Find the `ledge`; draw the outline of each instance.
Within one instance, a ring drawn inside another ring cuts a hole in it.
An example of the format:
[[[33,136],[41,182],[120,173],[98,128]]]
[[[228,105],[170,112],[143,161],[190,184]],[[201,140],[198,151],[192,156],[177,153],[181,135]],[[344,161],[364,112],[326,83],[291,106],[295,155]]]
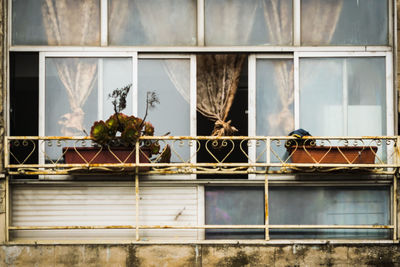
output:
[[[80,245],[92,245],[96,244],[107,245],[330,245],[363,245],[367,244],[376,245],[384,245],[399,244],[399,240],[271,240],[267,241],[263,240],[194,240],[180,240],[158,241],[143,241],[121,240],[24,240],[15,240],[8,242],[2,245]]]

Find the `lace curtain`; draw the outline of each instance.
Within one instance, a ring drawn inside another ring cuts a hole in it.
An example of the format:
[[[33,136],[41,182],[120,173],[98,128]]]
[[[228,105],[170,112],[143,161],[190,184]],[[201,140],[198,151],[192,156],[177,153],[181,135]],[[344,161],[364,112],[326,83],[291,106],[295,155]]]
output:
[[[238,85],[240,73],[244,62],[247,58],[247,54],[201,54],[197,56],[197,109],[202,115],[215,122],[215,125],[211,135],[216,136],[224,136],[233,134],[238,130],[230,124],[232,121],[226,121],[235,97]]]
[[[99,20],[99,8],[98,1],[94,0],[77,1],[69,0],[44,0],[42,7],[43,22],[49,45],[89,45],[98,44],[99,36],[99,30],[89,26],[93,25],[93,21]],[[97,75],[97,61],[91,60],[74,58],[72,59],[60,59],[55,62],[57,72],[62,83],[67,93],[71,112],[63,115],[59,121],[61,128],[61,134],[65,136],[78,135],[82,135],[84,128],[83,124],[85,115],[83,107],[94,86]]]

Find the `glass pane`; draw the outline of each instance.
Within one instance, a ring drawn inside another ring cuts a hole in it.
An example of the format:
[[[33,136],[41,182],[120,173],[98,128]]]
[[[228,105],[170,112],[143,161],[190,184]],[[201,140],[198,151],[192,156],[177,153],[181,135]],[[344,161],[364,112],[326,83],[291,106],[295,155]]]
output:
[[[45,86],[46,86],[45,95],[45,135],[56,136],[80,136],[85,135],[84,130],[89,134],[90,128],[94,121],[97,120],[98,98],[97,91],[98,59],[92,58],[47,58],[46,63]]]
[[[244,1],[240,0],[205,0],[205,39],[206,45],[273,45],[277,44],[282,45],[288,45],[292,43],[292,0],[248,0]]]
[[[315,136],[365,136],[386,135],[386,111],[385,62],[384,58],[308,58],[306,59],[300,59],[300,126],[308,131]]]
[[[111,45],[163,45],[167,46],[178,45],[197,45],[196,8],[197,4],[195,0],[135,0],[131,1],[127,0],[109,0],[109,19],[108,23],[109,33],[109,41]]]
[[[248,187],[244,188],[238,187],[206,187],[205,192],[205,216],[206,224],[211,225],[262,225],[265,223],[264,210],[264,191],[262,187]],[[206,239],[250,239],[255,238],[260,239],[264,239],[265,233],[263,229],[206,229]]]
[[[190,82],[190,61],[187,59],[140,59],[138,66],[139,71],[138,76],[139,81],[138,88],[138,112],[140,117],[144,117],[146,109],[146,100],[147,92],[154,91],[158,96],[160,103],[156,104],[155,108],[149,110],[148,115],[146,120],[152,123],[155,129],[155,136],[162,136],[169,132],[171,136],[190,136],[190,106],[189,102]],[[186,145],[182,147],[175,145],[174,148],[183,159],[189,159],[189,147]],[[177,158],[174,152],[170,161],[182,161]]]
[[[293,59],[258,59],[256,65],[256,136],[285,136],[294,129],[294,96],[293,73]],[[279,147],[276,142],[272,142],[272,148],[276,154],[272,153],[271,158],[273,162],[278,162],[285,159],[286,150],[282,143]],[[262,141],[260,146],[257,149],[257,155],[262,155],[258,160],[265,163],[266,156],[263,152],[265,149],[265,145]]]
[[[328,1],[314,0],[301,0],[301,23],[302,45],[388,45],[388,1],[384,0],[332,0]]]
[[[343,124],[344,119],[343,110],[343,59],[326,59],[315,58],[311,59],[300,59],[300,123],[301,127],[316,136],[345,136]]]
[[[123,87],[128,84],[132,83],[132,58],[46,58],[45,65],[45,130],[44,135],[49,136],[83,136],[90,133],[91,127],[96,120],[103,119],[107,119],[112,113],[113,106],[107,95],[114,89]],[[51,159],[56,159],[61,156],[61,148],[54,146],[52,147],[46,147],[46,152]],[[123,112],[129,115],[133,114],[132,109],[132,93],[129,94],[127,107]],[[98,104],[103,97],[102,107]],[[101,110],[103,110],[103,115],[99,114]],[[103,91],[103,95],[98,93]]]
[[[12,0],[12,45],[100,45],[100,15],[99,0],[72,1],[64,0]]]
[[[386,135],[386,87],[385,64],[385,58],[355,58],[346,60],[348,77],[348,119],[347,123],[348,135],[353,136],[360,136],[364,135],[373,136],[377,136]]]
[[[307,225],[323,224],[346,225],[386,225],[390,224],[390,189],[387,187],[357,187],[293,187],[271,187],[269,191],[269,204],[270,224],[279,225],[296,225],[300,224]],[[390,237],[390,230],[374,229],[334,229],[280,230],[270,230],[271,238],[281,239],[292,238],[322,238],[327,239],[331,238],[346,239],[382,239]]]
[[[101,59],[103,66],[103,113],[102,118],[106,119],[114,113],[113,106],[111,100],[108,96],[114,89],[118,88],[122,88],[127,85],[132,83],[132,58],[105,58]],[[126,108],[122,112],[128,115],[133,115],[133,110],[132,101],[133,91],[132,86],[127,98],[127,104]]]

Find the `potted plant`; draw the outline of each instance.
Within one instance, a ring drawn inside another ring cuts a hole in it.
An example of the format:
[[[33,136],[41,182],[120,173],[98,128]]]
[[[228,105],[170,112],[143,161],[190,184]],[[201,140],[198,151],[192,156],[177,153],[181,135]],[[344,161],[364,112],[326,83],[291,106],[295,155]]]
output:
[[[378,148],[375,146],[352,146],[348,145],[344,146],[328,145],[317,145],[315,139],[310,137],[311,135],[306,131],[302,129],[298,129],[288,134],[297,138],[295,139],[291,139],[287,141],[285,145],[292,163],[333,164],[374,164],[375,160],[375,156]]]
[[[115,89],[109,96],[112,100],[114,112],[106,121],[97,121],[92,125],[90,133],[91,138],[95,142],[95,146],[89,147],[67,147],[63,148],[63,152],[65,163],[72,164],[93,164],[116,163],[136,163],[136,154],[135,147],[136,143],[141,136],[154,136],[154,126],[149,122],[145,122],[149,109],[154,107],[159,101],[157,95],[153,92],[148,92],[146,102],[146,111],[143,119],[138,117],[125,115],[122,111],[126,108],[126,99],[132,85],[130,84],[120,89]],[[171,154],[170,147],[167,145],[160,153],[160,146],[158,142],[148,140],[141,144],[139,154],[139,162],[144,163],[149,163],[152,155],[158,155],[158,161],[164,163],[169,162]],[[141,168],[141,170],[147,170],[150,168]]]
[[[292,163],[296,163],[337,164],[374,164],[377,150],[377,146],[322,146],[298,145],[294,145],[287,148],[288,152]]]

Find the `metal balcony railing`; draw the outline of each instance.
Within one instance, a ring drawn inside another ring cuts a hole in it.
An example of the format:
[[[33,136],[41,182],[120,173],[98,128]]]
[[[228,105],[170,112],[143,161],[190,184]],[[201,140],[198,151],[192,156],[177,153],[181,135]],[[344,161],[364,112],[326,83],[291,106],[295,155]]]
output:
[[[143,229],[265,229],[265,240],[269,240],[269,229],[391,229],[393,236],[393,240],[397,240],[397,171],[400,165],[398,144],[400,143],[400,137],[375,136],[371,137],[308,137],[301,139],[283,136],[231,137],[188,136],[172,137],[141,137],[133,147],[127,147],[121,156],[118,147],[93,147],[93,141],[87,137],[36,137],[32,136],[16,137],[6,136],[5,141],[5,168],[9,175],[43,175],[80,174],[96,175],[106,173],[128,175],[135,175],[135,200],[136,218],[134,225],[103,225],[89,226],[85,225],[47,226],[29,226],[9,225],[10,219],[6,219],[7,236],[10,231],[75,229],[136,229],[136,240],[140,240],[139,231]],[[268,175],[301,172],[328,172],[330,171],[358,171],[376,174],[393,174],[391,205],[392,220],[389,225],[269,225],[268,196]],[[264,174],[265,198],[265,225],[204,225],[200,224],[190,225],[144,225],[139,222],[139,178],[141,174]],[[149,154],[148,148],[155,144],[163,153]],[[170,153],[170,161],[164,160],[168,157],[161,156]],[[8,203],[6,216],[10,216]],[[8,175],[6,184],[8,189],[9,181]],[[86,156],[86,150],[92,151]],[[105,160],[102,154],[108,154]]]
[[[372,137],[306,137],[302,139],[279,136],[235,137],[183,136],[141,137],[133,147],[124,147],[125,152],[120,154],[120,147],[98,147],[88,154],[84,151],[95,145],[89,137],[57,137],[49,136],[45,137],[25,136],[21,137],[7,136],[5,140],[5,168],[9,174],[39,175],[52,174],[84,174],[115,173],[131,174],[136,173],[161,174],[252,174],[306,172],[322,171],[359,170],[382,174],[387,173],[393,173],[400,165],[398,158],[398,147],[399,137],[376,136]],[[159,154],[149,154],[146,148],[154,144],[159,145],[161,151],[168,148],[171,156],[168,162]],[[108,154],[109,160],[103,160],[103,154]]]

